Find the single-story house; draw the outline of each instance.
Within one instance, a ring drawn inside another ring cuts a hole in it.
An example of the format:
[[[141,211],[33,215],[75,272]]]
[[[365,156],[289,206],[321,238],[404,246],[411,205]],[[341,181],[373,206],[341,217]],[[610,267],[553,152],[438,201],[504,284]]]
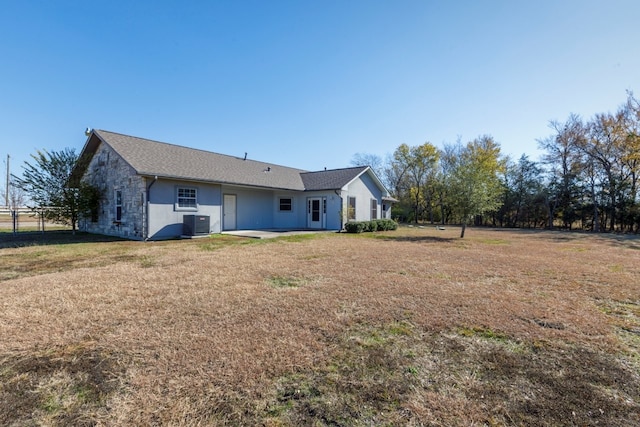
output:
[[[78,229],[89,232],[142,240],[175,238],[186,235],[205,235],[230,230],[261,229],[310,229],[341,230],[346,221],[390,218],[391,204],[394,200],[370,167],[366,166],[313,172],[232,156],[100,130],[91,130],[72,174],[72,180],[85,182],[100,189],[102,196],[98,206],[90,216],[80,219]]]

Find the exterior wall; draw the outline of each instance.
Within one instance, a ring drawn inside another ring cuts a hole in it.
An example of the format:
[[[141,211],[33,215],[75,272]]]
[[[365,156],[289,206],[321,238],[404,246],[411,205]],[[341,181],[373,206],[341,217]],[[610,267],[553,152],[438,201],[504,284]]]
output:
[[[365,173],[349,184],[343,194],[343,204],[346,213],[348,206],[348,197],[356,197],[356,203],[355,221],[366,221],[371,220],[371,200],[374,199],[377,203],[377,219],[382,218],[382,191],[375,183],[369,174]]]
[[[261,229],[274,228],[274,200],[273,191],[269,190],[258,190],[241,187],[231,186],[222,186],[222,194],[236,195],[236,225],[235,229]]]
[[[308,227],[307,216],[308,211],[307,202],[310,198],[324,198],[326,201],[326,212],[324,212],[324,228],[328,230],[341,230],[343,222],[341,218],[342,209],[341,198],[335,191],[323,191],[321,192],[306,192],[303,194],[304,200],[302,205],[303,207],[302,227]]]
[[[391,209],[392,203],[388,201],[383,201],[381,206],[382,212],[381,219],[392,219],[391,214]]]
[[[282,229],[289,228],[306,228],[306,194],[298,192],[274,191],[273,194],[273,228],[278,228]],[[280,198],[288,198],[292,199],[292,211],[280,211]]]
[[[162,239],[175,238],[184,234],[184,215],[205,215],[210,217],[210,233],[219,233],[221,229],[221,185],[161,179],[155,180],[147,177],[149,187],[148,220],[148,239]],[[196,198],[197,206],[193,208],[180,208],[177,204],[177,194],[178,188],[191,188],[196,189]]]
[[[92,159],[82,180],[99,188],[102,194],[96,218],[86,217],[79,220],[79,229],[88,232],[123,237],[133,239],[144,239],[144,212],[145,184],[143,178],[135,174],[134,170],[119,156],[104,144],[101,144]],[[121,221],[116,222],[115,191],[121,191],[122,197]]]
[[[330,230],[341,230],[346,220],[343,216],[344,212],[342,202],[343,202],[343,198],[335,193],[336,192],[331,192],[327,197],[327,215],[326,222],[327,226],[326,228]]]
[[[340,230],[342,224],[340,220],[340,197],[334,192],[300,192],[281,190],[266,190],[250,189],[232,186],[222,186],[222,194],[236,195],[236,229],[286,229],[307,228],[307,203],[310,198],[325,198],[327,202],[327,210],[325,216],[324,229]],[[292,211],[280,211],[280,198],[290,198],[292,202]]]

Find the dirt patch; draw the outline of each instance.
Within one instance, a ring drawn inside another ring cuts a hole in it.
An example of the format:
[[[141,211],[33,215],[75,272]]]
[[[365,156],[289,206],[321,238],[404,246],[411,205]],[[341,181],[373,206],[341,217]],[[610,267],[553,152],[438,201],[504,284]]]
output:
[[[108,410],[108,400],[111,394],[118,390],[124,370],[115,355],[96,348],[90,348],[83,345],[78,346],[36,351],[15,355],[0,356],[0,425],[37,425],[44,424],[58,426],[74,425],[79,426],[91,426],[96,424],[96,420],[100,413]]]
[[[621,426],[634,425],[640,422],[640,380],[638,374],[626,364],[624,360],[607,354],[597,353],[580,346],[567,346],[560,344],[534,345],[530,343],[489,340],[479,338],[441,337],[442,349],[435,352],[439,360],[447,360],[447,369],[431,371],[435,378],[442,377],[442,372],[447,372],[449,386],[456,384],[455,377],[450,374],[461,369],[465,372],[458,377],[468,379],[459,385],[464,395],[464,401],[471,402],[477,413],[478,421],[491,425],[596,425]]]
[[[374,425],[379,423],[398,424],[406,420],[402,405],[415,383],[416,368],[412,364],[415,355],[407,345],[407,337],[413,332],[407,323],[372,329],[369,325],[360,325],[343,336],[327,365],[285,376],[276,382],[275,398],[268,403],[266,410],[266,423],[277,420],[288,425]]]
[[[614,356],[599,354],[585,348],[561,345],[557,346],[515,342],[504,336],[490,336],[485,330],[473,336],[445,333],[427,336],[403,325],[401,330],[393,327],[352,331],[345,336],[327,365],[281,378],[276,384],[274,398],[267,404],[265,424],[284,425],[438,425],[456,426],[476,425],[597,425],[618,426],[637,425],[640,421],[640,379],[637,373]]]

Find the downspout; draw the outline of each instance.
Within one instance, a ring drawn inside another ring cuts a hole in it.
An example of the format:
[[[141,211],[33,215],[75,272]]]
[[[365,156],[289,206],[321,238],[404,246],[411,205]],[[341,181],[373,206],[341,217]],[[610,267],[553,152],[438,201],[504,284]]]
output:
[[[149,185],[147,185],[146,190],[146,205],[145,226],[145,235],[144,240],[147,241],[149,240],[149,221],[150,193],[150,189],[153,185],[158,180],[158,176],[156,175]]]
[[[341,232],[344,227],[344,222],[343,224],[344,216],[344,208],[343,199],[341,194],[341,190],[334,190],[335,194],[340,198],[340,207],[341,205],[340,214],[340,228],[339,232]]]

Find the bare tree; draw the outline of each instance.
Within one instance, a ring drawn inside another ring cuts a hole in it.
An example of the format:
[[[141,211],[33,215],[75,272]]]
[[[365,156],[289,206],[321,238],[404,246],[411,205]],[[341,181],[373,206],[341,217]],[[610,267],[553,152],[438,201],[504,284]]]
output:
[[[383,159],[379,156],[375,154],[367,153],[362,153],[358,152],[353,155],[350,162],[350,166],[369,166],[378,177],[382,179],[383,175],[384,165]]]
[[[576,201],[578,197],[578,188],[577,183],[583,167],[577,147],[583,145],[587,136],[587,128],[578,115],[572,113],[565,122],[551,121],[548,125],[555,133],[544,139],[538,140],[538,146],[546,152],[542,157],[542,163],[547,166],[548,186],[548,208],[549,212],[548,227],[552,229],[555,216],[559,211],[565,227],[570,228],[572,223],[576,220]]]

